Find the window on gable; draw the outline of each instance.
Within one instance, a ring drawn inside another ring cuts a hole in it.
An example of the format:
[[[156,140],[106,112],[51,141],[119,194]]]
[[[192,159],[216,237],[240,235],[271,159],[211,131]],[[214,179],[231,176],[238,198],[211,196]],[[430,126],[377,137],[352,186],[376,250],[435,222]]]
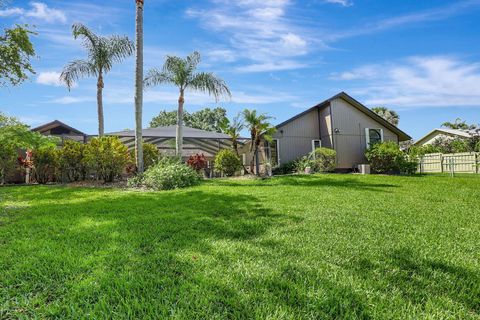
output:
[[[377,143],[380,143],[384,141],[383,138],[383,129],[367,128],[365,129],[366,135],[366,144],[367,148]]]

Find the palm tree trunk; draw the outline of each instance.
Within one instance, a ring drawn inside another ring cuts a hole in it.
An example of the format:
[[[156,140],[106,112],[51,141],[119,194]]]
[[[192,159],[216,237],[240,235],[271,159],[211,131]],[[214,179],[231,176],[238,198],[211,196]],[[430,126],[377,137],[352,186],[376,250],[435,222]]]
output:
[[[184,93],[184,89],[180,89],[180,95],[178,101],[177,123],[176,132],[176,154],[179,158],[180,157],[182,156],[183,144],[183,121]]]
[[[255,159],[256,175],[259,176],[260,176],[259,165],[259,156],[258,147],[256,147],[255,150]]]
[[[138,173],[143,173],[144,169],[143,152],[142,122],[143,96],[143,8],[144,0],[136,0],[136,60],[135,83],[135,118],[136,122],[135,135],[135,144],[136,164]]]
[[[99,137],[103,136],[104,134],[104,123],[103,102],[103,90],[104,86],[102,70],[101,69],[98,76],[97,85],[97,103],[98,123],[98,133]]]

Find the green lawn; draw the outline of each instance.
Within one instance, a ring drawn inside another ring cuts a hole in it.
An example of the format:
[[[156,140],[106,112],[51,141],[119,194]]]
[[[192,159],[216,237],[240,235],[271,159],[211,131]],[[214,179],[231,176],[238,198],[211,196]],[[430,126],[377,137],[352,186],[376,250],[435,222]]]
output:
[[[316,319],[329,318],[420,319],[480,319],[480,176],[470,175],[456,177],[440,176],[401,177],[344,175],[317,175],[276,178],[264,181],[250,180],[226,180],[208,181],[197,187],[177,191],[151,192],[42,186],[0,188],[0,318],[62,317],[67,318],[105,318],[248,319]]]

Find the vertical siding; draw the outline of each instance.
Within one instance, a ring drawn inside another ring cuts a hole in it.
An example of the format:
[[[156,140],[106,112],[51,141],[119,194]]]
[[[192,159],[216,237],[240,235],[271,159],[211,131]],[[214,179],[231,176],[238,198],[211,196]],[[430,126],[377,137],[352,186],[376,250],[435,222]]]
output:
[[[319,122],[320,126],[321,138],[322,147],[333,148],[333,137],[332,124],[332,120],[330,112],[330,107],[328,104],[327,106],[320,110],[320,117]]]
[[[308,154],[312,150],[311,141],[314,139],[319,139],[320,135],[319,116],[318,109],[313,109],[313,110],[277,129],[277,133],[273,137],[279,140],[280,163],[285,163],[297,159],[297,158]]]
[[[366,148],[365,128],[383,129],[384,140],[398,142],[398,136],[394,133],[348,103],[342,99],[339,98],[331,101],[332,116],[333,120],[333,130],[338,129],[338,133],[333,133],[334,145],[337,152],[337,164],[338,168],[347,169],[351,169],[354,165],[367,162],[364,155]]]

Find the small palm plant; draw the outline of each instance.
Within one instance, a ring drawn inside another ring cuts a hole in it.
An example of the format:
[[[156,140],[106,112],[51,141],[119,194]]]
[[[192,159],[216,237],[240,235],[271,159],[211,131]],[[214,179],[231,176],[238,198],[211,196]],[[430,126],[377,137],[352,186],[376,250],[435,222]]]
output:
[[[222,125],[222,130],[225,134],[229,135],[232,143],[232,148],[239,157],[238,146],[238,139],[239,141],[241,131],[244,129],[244,124],[241,119],[240,115],[237,115],[233,120],[231,123],[227,121],[228,122]]]
[[[251,139],[250,152],[254,151],[253,152],[254,157],[252,159],[250,168],[251,174],[256,173],[256,175],[259,175],[259,156],[258,152],[262,139],[266,141],[271,142],[273,138],[273,134],[276,132],[276,128],[271,125],[268,120],[272,118],[264,114],[258,114],[256,110],[245,109],[243,112],[243,116],[246,123],[246,127],[250,130]],[[255,172],[253,171],[254,165],[255,161]]]
[[[199,52],[194,52],[184,59],[176,56],[168,56],[162,70],[154,68],[148,71],[145,80],[146,87],[150,87],[161,84],[168,84],[176,86],[179,90],[176,137],[176,152],[177,156],[182,156],[183,140],[183,112],[185,91],[188,90],[203,92],[213,96],[217,102],[221,96],[231,97],[230,91],[225,82],[212,73],[204,72],[196,72],[197,67],[201,60]]]
[[[103,94],[104,82],[103,78],[105,74],[111,70],[115,62],[119,62],[134,53],[134,43],[125,36],[121,37],[116,35],[105,37],[94,34],[89,28],[82,24],[75,24],[71,26],[74,39],[80,38],[83,40],[82,45],[87,51],[88,58],[84,60],[76,60],[72,61],[65,66],[60,76],[60,80],[65,83],[70,90],[75,83],[82,77],[93,76],[97,78],[97,101],[98,123],[99,136],[104,136]]]

